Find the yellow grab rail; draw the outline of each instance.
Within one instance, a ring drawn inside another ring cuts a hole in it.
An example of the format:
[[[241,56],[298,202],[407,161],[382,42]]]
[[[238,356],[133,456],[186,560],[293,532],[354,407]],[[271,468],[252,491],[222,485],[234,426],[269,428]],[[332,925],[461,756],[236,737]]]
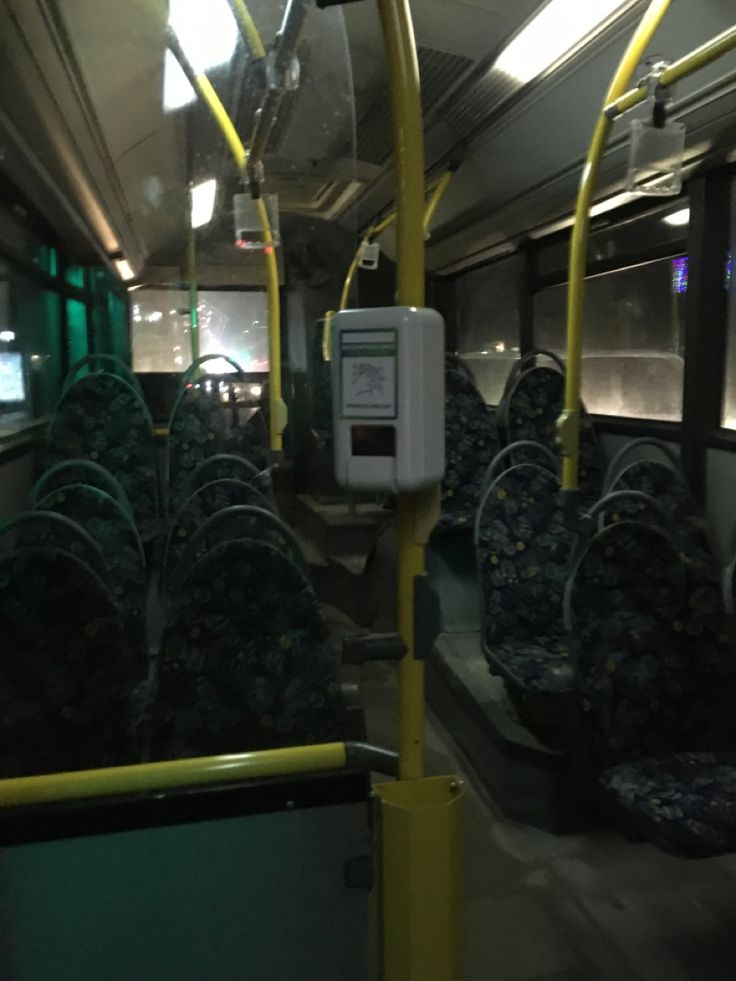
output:
[[[346,768],[348,757],[346,743],[336,742],[225,755],[156,762],[98,769],[3,779],[0,783],[0,807],[32,805],[105,796],[121,795],[179,787],[212,784]]]
[[[685,78],[736,48],[736,24],[673,63],[663,70],[657,81],[660,88],[666,88]],[[644,101],[648,98],[649,90],[647,85],[643,85],[629,91],[606,106],[604,111],[609,118],[614,119]]]
[[[558,436],[563,458],[562,487],[564,491],[575,491],[578,486],[578,472],[583,304],[590,211],[602,158],[613,122],[605,113],[605,107],[622,96],[642,58],[653,35],[669,6],[671,0],[651,0],[618,65],[596,124],[581,178],[571,239],[567,302],[567,364],[564,409],[558,421]]]
[[[230,6],[241,34],[248,45],[255,59],[261,59],[266,57],[266,52],[259,32],[251,14],[248,8],[243,0],[228,0]]]
[[[408,0],[378,0],[378,4],[390,79],[395,152],[395,165],[397,196],[397,288],[399,304],[422,307],[424,303],[424,193],[423,189],[424,159],[423,123],[417,59]],[[419,779],[424,774],[424,664],[414,656],[414,579],[424,573],[424,546],[438,516],[438,492],[436,488],[417,493],[399,495],[397,507],[398,557],[398,629],[408,649],[399,666],[400,740],[399,755],[399,774],[401,779]]]
[[[265,244],[264,255],[266,263],[269,316],[269,444],[272,451],[282,450],[282,436],[287,420],[286,408],[282,396],[281,350],[281,324],[278,268],[269,216],[263,199],[259,198],[258,210]],[[216,91],[205,74],[194,72],[173,32],[169,30],[168,43],[184,72],[217,124],[235,162],[239,175],[243,175],[248,159],[247,150]]]
[[[441,200],[452,178],[454,171],[452,169],[446,171],[440,178],[430,195],[425,207],[423,223],[423,229],[425,237],[428,235],[431,223]]]
[[[377,222],[368,227],[361,240],[346,274],[341,293],[338,310],[346,309],[353,280],[358,267],[364,246],[381,234],[396,222],[398,212],[394,210]],[[456,168],[451,168],[439,177],[429,181],[425,189],[425,194],[429,195],[426,205],[424,214],[423,229],[426,236],[437,208],[451,180]],[[323,349],[326,345],[326,340],[323,340]]]

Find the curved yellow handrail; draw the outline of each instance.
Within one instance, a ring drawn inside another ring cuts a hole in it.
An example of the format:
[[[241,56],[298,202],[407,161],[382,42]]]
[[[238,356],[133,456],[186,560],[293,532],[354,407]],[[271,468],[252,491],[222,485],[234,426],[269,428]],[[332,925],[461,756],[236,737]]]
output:
[[[243,0],[228,0],[242,36],[246,41],[255,59],[260,59],[265,58],[266,52],[260,34],[247,6]]]
[[[669,6],[671,0],[651,0],[616,70],[597,121],[582,174],[577,200],[570,250],[567,309],[567,364],[564,409],[558,421],[558,436],[563,456],[562,487],[564,491],[575,491],[578,485],[579,434],[582,345],[582,320],[590,211],[601,162],[613,122],[605,113],[605,107],[622,96],[642,58],[653,35]]]
[[[685,78],[711,63],[718,58],[736,48],[736,24],[671,64],[663,70],[657,81],[660,88],[666,88]],[[606,106],[605,111],[608,118],[615,118],[642,102],[649,96],[649,89],[647,85],[643,85],[629,91],[615,101]]]
[[[436,186],[432,192],[426,204],[424,213],[423,226],[425,237],[428,235],[431,224],[437,209],[448,186],[452,178],[454,171],[449,169],[440,178]]]
[[[343,311],[347,307],[353,280],[358,267],[364,246],[372,241],[395,223],[397,219],[397,211],[394,210],[380,220],[369,227],[363,236],[346,274],[341,293],[338,309]],[[423,229],[426,236],[437,208],[452,178],[454,170],[448,170],[439,177],[429,182],[424,192],[429,195],[425,208],[423,223]]]
[[[264,256],[266,261],[269,314],[269,444],[272,451],[281,451],[283,443],[282,436],[287,420],[286,408],[282,397],[280,315],[278,267],[269,215],[263,199],[259,198],[258,209],[265,243]],[[242,175],[246,166],[248,157],[247,150],[218,95],[208,78],[202,73],[193,73],[179,45],[172,45],[173,52],[218,126],[232,155],[238,171]]]

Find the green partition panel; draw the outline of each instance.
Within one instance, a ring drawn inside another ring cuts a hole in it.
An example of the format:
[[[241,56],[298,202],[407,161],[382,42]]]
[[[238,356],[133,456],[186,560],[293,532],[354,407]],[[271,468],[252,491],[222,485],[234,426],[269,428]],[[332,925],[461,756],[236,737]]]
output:
[[[20,981],[215,981],[368,981],[369,952],[369,894],[366,888],[349,888],[345,879],[355,859],[370,852],[367,802],[332,799],[301,806],[286,799],[284,809],[185,823],[11,845],[0,849],[0,976]]]

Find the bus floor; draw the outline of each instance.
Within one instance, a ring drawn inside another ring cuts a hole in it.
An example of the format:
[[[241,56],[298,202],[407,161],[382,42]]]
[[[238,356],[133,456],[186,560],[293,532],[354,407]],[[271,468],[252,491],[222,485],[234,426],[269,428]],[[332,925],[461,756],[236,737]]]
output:
[[[504,819],[473,775],[446,729],[429,710],[427,722],[427,767],[429,774],[457,773],[466,783],[465,879],[467,981],[720,981],[736,977],[736,856],[690,861],[668,856],[647,844],[630,842],[614,831],[558,836]],[[391,664],[375,663],[345,670],[345,680],[360,684],[371,742],[396,748],[397,719],[396,668]],[[340,633],[342,624],[331,623]]]

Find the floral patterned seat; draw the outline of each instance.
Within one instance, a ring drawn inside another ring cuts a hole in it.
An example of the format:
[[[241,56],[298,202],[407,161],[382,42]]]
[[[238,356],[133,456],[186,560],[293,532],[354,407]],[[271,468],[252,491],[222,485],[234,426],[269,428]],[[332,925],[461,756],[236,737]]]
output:
[[[69,484],[84,484],[98,488],[113,498],[131,516],[133,512],[130,503],[120,483],[102,466],[89,460],[79,459],[69,459],[62,461],[46,470],[33,486],[30,496],[30,507],[35,507],[40,499],[51,492]]]
[[[584,738],[602,786],[626,821],[663,849],[690,857],[736,848],[736,811],[731,805],[731,789],[736,783],[736,758],[731,751],[736,731],[731,717],[736,666],[727,638],[718,590],[698,577],[697,572],[679,558],[675,544],[661,528],[624,520],[597,533],[578,560],[566,592],[566,619],[574,630]]]
[[[225,543],[209,551],[192,569],[174,600],[161,652],[157,694],[151,711],[153,758],[172,758],[223,753],[340,739],[345,719],[338,681],[336,658],[329,645],[328,632],[315,594],[307,579],[284,554],[268,543],[243,539]]]
[[[157,459],[152,420],[146,406],[138,392],[124,379],[106,372],[96,372],[76,380],[62,396],[52,418],[49,430],[49,460],[51,464],[70,459],[89,459],[105,467],[121,485],[131,504],[139,532],[146,541],[157,533],[159,521]]]
[[[185,499],[189,498],[194,492],[202,486],[213,481],[225,479],[237,480],[252,485],[266,497],[276,511],[270,469],[259,471],[251,461],[242,456],[234,454],[217,454],[203,460],[192,473],[185,490]]]
[[[654,498],[670,518],[670,529],[681,553],[701,575],[715,581],[718,575],[716,562],[711,549],[706,519],[694,498],[681,471],[657,460],[636,460],[624,468],[617,476],[612,485],[612,490],[624,489],[638,490]]]
[[[245,539],[268,542],[288,557],[305,576],[309,575],[308,565],[300,546],[291,529],[270,511],[260,507],[246,505],[227,507],[215,512],[202,522],[191,536],[167,582],[172,591],[176,591],[195,563],[214,548],[230,540]]]
[[[523,371],[509,389],[499,413],[501,417],[501,426],[509,443],[524,440],[540,442],[556,454],[560,454],[557,442],[557,421],[563,409],[565,380],[564,375],[559,369],[540,365]],[[580,424],[579,484],[582,504],[587,506],[600,497],[603,485],[604,471],[604,458],[589,416],[582,406]]]
[[[107,587],[111,589],[111,577],[102,549],[78,523],[66,515],[38,509],[20,513],[0,527],[0,552],[11,551],[13,547],[23,547],[42,546],[63,550],[88,565]]]
[[[537,693],[559,693],[571,689],[572,671],[562,615],[562,604],[572,537],[565,525],[560,503],[558,478],[547,469],[533,464],[517,464],[499,475],[488,490],[479,508],[475,529],[475,540],[481,595],[482,638],[484,650],[492,668],[516,688]]]
[[[254,465],[257,471],[263,470],[267,463],[267,431],[262,410],[236,402],[235,389],[231,387],[232,399],[224,402],[220,384],[230,384],[219,376],[206,376],[180,391],[172,411],[169,427],[168,460],[168,474],[170,509],[180,505],[185,498],[186,490],[192,474],[203,461],[215,455],[232,454],[244,457]]]
[[[218,479],[201,486],[186,500],[173,519],[164,552],[164,568],[169,570],[179,561],[193,534],[209,517],[222,510],[237,506],[250,506],[271,511],[271,504],[254,485],[233,479]]]
[[[111,590],[115,600],[142,630],[146,603],[146,562],[140,537],[131,518],[114,499],[100,489],[84,484],[70,484],[48,494],[37,505],[38,509],[64,515],[77,523],[101,549],[110,578]]]
[[[558,474],[559,464],[558,457],[543,444],[533,441],[518,441],[507,446],[500,450],[491,462],[484,476],[481,492],[481,499],[498,475],[512,466],[524,463],[529,463],[537,465],[549,470],[554,474]]]
[[[0,657],[0,774],[5,777],[116,765],[136,761],[131,700],[146,671],[142,649],[128,636],[121,613],[107,587],[87,564],[62,549],[35,546],[19,549],[0,560],[0,621],[3,625],[3,642]]]
[[[448,370],[445,375],[446,470],[441,489],[441,514],[438,528],[442,530],[472,527],[478,505],[484,476],[489,464],[500,448],[492,411],[486,404],[466,371]]]

